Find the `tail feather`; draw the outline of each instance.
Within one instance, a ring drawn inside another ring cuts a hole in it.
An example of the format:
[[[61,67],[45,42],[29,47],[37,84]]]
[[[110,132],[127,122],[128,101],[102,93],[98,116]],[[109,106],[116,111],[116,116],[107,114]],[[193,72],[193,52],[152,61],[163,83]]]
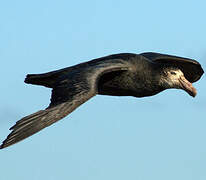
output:
[[[58,80],[63,73],[64,75],[64,72],[67,72],[67,68],[66,68],[59,70],[46,73],[40,74],[28,74],[26,77],[24,82],[29,84],[40,85],[51,88],[53,88],[58,81]]]
[[[42,85],[46,87],[52,88],[54,86],[56,78],[50,76],[46,76],[43,74],[28,74],[26,77],[24,82],[28,84]]]

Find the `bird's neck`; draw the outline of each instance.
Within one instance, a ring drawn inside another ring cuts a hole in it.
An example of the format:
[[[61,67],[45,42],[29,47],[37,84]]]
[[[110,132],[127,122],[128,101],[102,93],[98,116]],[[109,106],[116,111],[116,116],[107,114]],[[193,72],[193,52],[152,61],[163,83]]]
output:
[[[146,63],[148,64],[144,67],[146,68],[144,72],[144,78],[145,76],[144,80],[145,92],[147,92],[148,96],[151,96],[156,94],[166,89],[162,86],[161,81],[162,69],[163,68],[158,65],[153,63]]]

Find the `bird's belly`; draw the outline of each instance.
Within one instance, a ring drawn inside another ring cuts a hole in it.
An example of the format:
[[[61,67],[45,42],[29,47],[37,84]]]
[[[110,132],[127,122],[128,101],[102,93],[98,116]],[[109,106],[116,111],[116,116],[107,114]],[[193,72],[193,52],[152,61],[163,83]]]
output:
[[[99,94],[103,95],[120,96],[130,96],[141,97],[148,96],[149,92],[147,92],[147,90],[142,87],[138,88],[134,87],[132,87],[129,83],[125,82],[122,81],[122,82],[110,81],[111,82],[104,83],[99,86],[98,93]]]
[[[98,93],[99,94],[104,95],[119,96],[133,96],[134,92],[130,90],[127,90],[116,87],[102,86],[104,87],[99,88]]]
[[[124,73],[115,73],[111,74],[111,73],[107,76],[103,76],[100,80],[98,84],[98,94],[104,95],[119,96],[127,96],[142,97],[155,95],[161,91],[159,88],[153,87],[150,86],[151,83],[147,82],[145,79],[139,78],[138,79],[138,75],[134,76],[133,74],[130,74],[126,72]]]
[[[101,85],[98,90],[98,94],[104,95],[119,96],[127,96],[142,97],[151,96],[157,94],[163,90],[164,89],[156,89],[148,87],[138,85],[140,86],[137,87],[129,86],[126,82],[119,84],[114,83],[110,82],[111,83],[106,83]]]

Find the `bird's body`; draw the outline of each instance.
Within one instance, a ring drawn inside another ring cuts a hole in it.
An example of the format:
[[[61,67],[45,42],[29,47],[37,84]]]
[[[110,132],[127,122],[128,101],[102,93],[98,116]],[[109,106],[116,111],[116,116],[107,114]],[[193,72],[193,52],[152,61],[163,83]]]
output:
[[[20,120],[11,128],[12,132],[8,136],[6,140],[2,144],[0,148],[4,148],[22,140],[30,136],[44,128],[63,118],[89,99],[97,94],[103,95],[122,96],[127,96],[142,97],[154,95],[166,89],[171,88],[183,89],[189,93],[192,97],[196,95],[196,91],[191,83],[199,80],[203,73],[201,66],[197,61],[185,58],[155,53],[148,53],[138,54],[125,53],[121,54],[117,54],[104,57],[52,72],[41,74],[28,74],[24,82],[31,84],[41,85],[47,87],[52,88],[51,104],[45,109],[25,117]]]

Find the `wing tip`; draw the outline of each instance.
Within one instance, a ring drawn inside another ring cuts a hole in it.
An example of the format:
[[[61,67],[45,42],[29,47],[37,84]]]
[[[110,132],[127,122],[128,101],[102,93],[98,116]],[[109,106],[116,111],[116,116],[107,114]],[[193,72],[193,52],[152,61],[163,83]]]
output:
[[[11,141],[10,136],[11,138],[11,135],[12,131],[1,144],[0,147],[0,149],[3,149],[16,143],[15,141]],[[17,142],[18,142],[18,141],[17,140]]]
[[[0,149],[3,149],[9,146],[8,144],[7,146],[5,141],[4,140],[0,146]]]

